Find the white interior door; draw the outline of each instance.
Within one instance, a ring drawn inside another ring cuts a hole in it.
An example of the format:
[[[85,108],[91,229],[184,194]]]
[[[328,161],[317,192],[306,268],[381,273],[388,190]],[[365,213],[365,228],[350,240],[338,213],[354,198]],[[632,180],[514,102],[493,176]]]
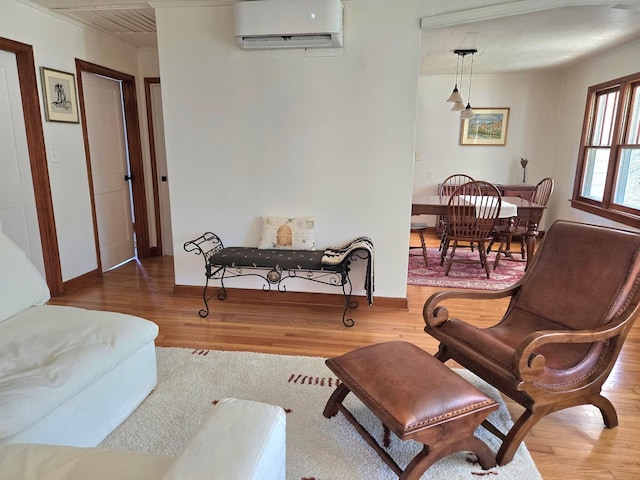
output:
[[[23,249],[32,262],[44,276],[45,274],[41,242],[26,135],[25,124],[15,54],[0,50],[0,221],[1,228],[13,241]]]
[[[129,176],[129,165],[123,113],[123,104],[120,81],[115,80],[85,72],[82,77],[87,128],[95,203],[102,270],[106,271],[135,257],[135,250],[130,181],[125,178]]]
[[[150,85],[150,89],[153,129],[154,145],[156,161],[157,179],[159,203],[161,223],[162,251],[164,255],[173,255],[173,245],[171,223],[171,219],[166,155],[163,116],[161,96],[161,84],[155,83]]]

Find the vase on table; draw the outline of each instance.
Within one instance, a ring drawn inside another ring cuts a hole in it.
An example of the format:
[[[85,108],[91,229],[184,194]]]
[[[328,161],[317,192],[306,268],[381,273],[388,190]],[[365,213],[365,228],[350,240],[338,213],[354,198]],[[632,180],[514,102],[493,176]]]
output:
[[[526,184],[526,168],[528,163],[528,159],[524,158],[520,158],[520,163],[523,169],[523,173],[522,182],[524,184]]]

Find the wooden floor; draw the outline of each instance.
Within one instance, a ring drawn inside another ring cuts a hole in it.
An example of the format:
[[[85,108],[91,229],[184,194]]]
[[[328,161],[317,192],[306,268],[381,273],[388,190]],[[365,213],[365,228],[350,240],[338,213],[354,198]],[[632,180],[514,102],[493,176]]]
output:
[[[329,357],[369,344],[391,340],[407,340],[434,354],[438,344],[423,331],[422,305],[435,288],[408,286],[408,310],[391,310],[361,305],[354,313],[355,327],[345,328],[341,321],[342,309],[334,306],[308,306],[252,303],[248,304],[234,303],[232,297],[224,302],[212,301],[212,311],[207,319],[200,318],[197,313],[203,304],[201,298],[175,296],[172,257],[156,257],[139,262],[132,262],[105,274],[103,278],[86,287],[51,300],[50,304],[69,305],[93,309],[117,311],[141,316],[157,323],[161,329],[155,345],[196,348],[251,351],[284,354]],[[640,335],[637,324],[631,332],[616,366],[605,386],[605,394],[616,406],[619,416],[619,427],[606,430],[596,407],[577,407],[553,414],[543,419],[526,438],[525,442],[543,478],[547,480],[594,479],[640,479]],[[478,326],[489,326],[500,318],[506,305],[505,300],[477,303],[458,302],[448,304],[452,315],[475,319]],[[522,408],[506,399],[513,416],[518,415]],[[428,239],[431,245],[437,245],[436,237]]]

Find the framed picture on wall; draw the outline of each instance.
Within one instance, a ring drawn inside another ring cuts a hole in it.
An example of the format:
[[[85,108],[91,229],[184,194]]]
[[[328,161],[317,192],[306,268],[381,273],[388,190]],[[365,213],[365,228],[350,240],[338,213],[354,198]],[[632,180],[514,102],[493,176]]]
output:
[[[469,119],[465,119],[461,120],[460,140],[460,145],[481,145],[502,146],[506,145],[507,131],[509,116],[509,108],[473,108],[474,116]]]
[[[46,121],[74,123],[79,123],[77,95],[75,81],[75,77],[73,74],[55,70],[41,66]]]

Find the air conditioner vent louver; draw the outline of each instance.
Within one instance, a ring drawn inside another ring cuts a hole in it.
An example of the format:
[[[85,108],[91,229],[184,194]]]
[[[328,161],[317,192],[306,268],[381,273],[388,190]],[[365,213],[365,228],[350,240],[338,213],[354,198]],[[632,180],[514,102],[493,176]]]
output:
[[[343,45],[342,16],[343,7],[340,0],[256,0],[252,1],[237,2],[233,5],[234,11],[234,36],[241,47],[247,49],[304,48],[321,47],[339,47]]]
[[[242,37],[242,43],[243,47],[248,49],[253,48],[297,48],[320,47],[332,47],[333,43],[331,35],[327,34],[316,34],[312,35],[270,36],[252,37]]]

